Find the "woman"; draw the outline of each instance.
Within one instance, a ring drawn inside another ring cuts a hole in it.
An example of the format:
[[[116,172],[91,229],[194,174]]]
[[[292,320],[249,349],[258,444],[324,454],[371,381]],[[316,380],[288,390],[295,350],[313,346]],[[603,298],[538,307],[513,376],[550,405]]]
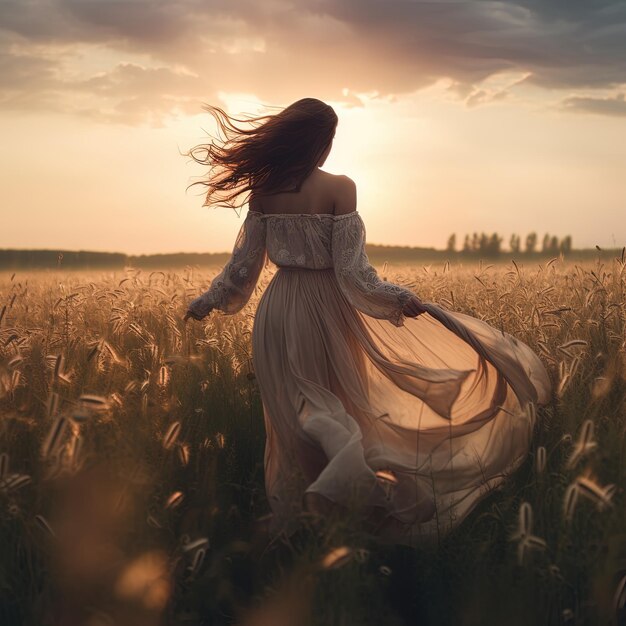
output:
[[[253,362],[262,400],[267,437],[264,460],[266,489],[273,514],[272,531],[286,530],[302,509],[322,512],[334,507],[359,507],[364,519],[376,522],[372,532],[383,541],[409,544],[444,534],[464,519],[477,502],[522,462],[528,451],[535,419],[534,407],[550,401],[551,382],[539,358],[527,345],[473,317],[421,301],[409,289],[380,279],[365,254],[365,227],[356,207],[356,187],[348,177],[332,175],[320,170],[331,149],[337,123],[334,109],[318,100],[305,97],[275,115],[243,119],[231,118],[218,107],[209,107],[225,136],[222,145],[205,145],[190,151],[195,160],[211,167],[207,181],[207,204],[219,203],[232,207],[250,203],[231,258],[207,291],[190,302],[185,318],[203,319],[214,308],[233,315],[248,302],[267,257],[279,267],[258,303],[253,330]]]

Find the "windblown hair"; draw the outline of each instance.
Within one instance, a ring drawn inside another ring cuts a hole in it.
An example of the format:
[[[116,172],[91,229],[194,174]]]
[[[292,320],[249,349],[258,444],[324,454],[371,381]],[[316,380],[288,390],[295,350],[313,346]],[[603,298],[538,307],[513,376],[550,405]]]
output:
[[[333,139],[338,120],[334,109],[318,99],[304,98],[293,103],[276,114],[238,118],[229,115],[220,107],[209,105],[203,106],[215,119],[223,137],[213,138],[211,143],[195,146],[186,154],[200,164],[210,167],[205,179],[191,184],[201,184],[207,188],[204,206],[222,206],[237,208],[247,203],[252,194],[267,195],[288,191],[297,192],[306,178],[315,168],[320,158]]]

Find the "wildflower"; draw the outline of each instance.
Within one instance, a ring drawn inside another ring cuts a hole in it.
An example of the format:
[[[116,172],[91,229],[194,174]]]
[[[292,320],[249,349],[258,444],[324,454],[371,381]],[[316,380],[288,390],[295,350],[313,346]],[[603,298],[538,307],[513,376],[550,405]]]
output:
[[[41,515],[36,515],[34,519],[37,525],[48,534],[53,537],[56,536],[53,530],[47,520]]]
[[[392,488],[398,484],[398,480],[394,473],[390,470],[382,469],[375,472],[376,477],[382,485],[385,491],[386,497],[388,500],[391,496],[391,492]]]
[[[0,488],[3,492],[7,492],[14,491],[32,482],[31,476],[25,474],[13,473],[14,474],[7,475],[4,479],[0,480]]]
[[[538,447],[536,452],[535,467],[538,474],[543,473],[545,469],[546,465],[546,448],[543,446]]]
[[[180,432],[181,426],[180,422],[176,421],[177,422],[172,423],[165,435],[163,439],[163,447],[166,449],[170,449],[174,444]]]
[[[534,549],[544,550],[547,545],[544,539],[532,534],[533,522],[533,514],[531,505],[527,502],[523,502],[520,508],[519,515],[519,523],[517,531],[511,536],[511,540],[518,542],[517,552],[518,564],[523,565],[529,552]]]
[[[353,553],[352,549],[346,546],[342,546],[333,549],[324,556],[321,562],[321,566],[325,569],[336,569],[344,565],[351,560]]]
[[[565,492],[563,504],[563,510],[565,519],[569,521],[572,517],[578,500],[579,491],[576,482],[569,485]]]
[[[184,466],[188,465],[189,461],[189,446],[186,444],[179,444],[178,449],[178,454],[181,464]]]
[[[190,540],[187,536],[187,540],[182,547],[183,551],[188,553],[197,550],[201,548],[207,548],[209,545],[209,540],[205,537],[201,537],[194,540]]]
[[[612,505],[612,498],[616,489],[616,485],[610,484],[602,487],[592,476],[588,471],[586,474],[580,476],[575,480],[580,494],[594,502],[599,510],[603,510]]]
[[[585,456],[592,450],[597,447],[597,443],[594,439],[594,422],[590,419],[586,419],[581,426],[581,431],[578,439],[566,464],[566,469],[571,469]]]
[[[166,502],[166,508],[170,509],[175,508],[181,504],[184,498],[184,494],[179,491],[174,491],[169,497]]]
[[[45,440],[42,449],[42,454],[46,459],[59,453],[60,448],[64,443],[64,438],[68,430],[69,420],[62,416],[60,416],[55,419]]]

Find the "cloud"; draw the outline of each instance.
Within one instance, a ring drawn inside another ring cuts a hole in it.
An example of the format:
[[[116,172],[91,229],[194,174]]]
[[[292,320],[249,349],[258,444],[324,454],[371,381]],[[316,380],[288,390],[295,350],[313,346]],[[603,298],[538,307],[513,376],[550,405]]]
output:
[[[200,101],[215,99],[218,92],[252,92],[266,102],[283,103],[309,94],[358,106],[360,94],[375,93],[390,98],[424,88],[443,78],[451,79],[452,90],[470,106],[482,105],[508,96],[512,91],[485,89],[484,82],[498,73],[523,72],[527,77],[519,83],[546,89],[611,89],[626,84],[626,4],[621,0],[511,0],[470,2],[387,0],[272,0],[261,2],[249,0],[176,0],[2,0],[0,10],[0,108],[37,108],[37,102],[92,114],[99,119],[136,123],[144,111],[159,117],[183,110],[200,112]],[[77,63],[77,50],[106,49],[120,58],[104,71],[92,72]],[[73,106],[76,95],[82,102]]]
[[[612,97],[599,98],[589,97],[574,96],[566,98],[561,102],[561,106],[564,110],[568,111],[599,114],[602,115],[626,117],[626,95],[622,93]]]
[[[505,98],[509,95],[507,91],[503,90],[493,91],[491,90],[477,89],[470,94],[465,100],[466,105],[469,107],[473,107],[484,104],[501,100]]]
[[[104,72],[90,78],[69,83],[66,88],[72,91],[98,95],[100,102],[110,102],[109,108],[100,107],[96,110],[85,108],[76,108],[75,113],[79,115],[95,117],[101,121],[122,121],[127,124],[138,124],[145,120],[153,126],[162,126],[164,118],[175,113],[190,114],[197,114],[201,97],[205,92],[201,87],[198,77],[165,67],[147,68],[133,63],[121,63],[108,72]]]
[[[215,93],[198,76],[178,68],[163,66],[145,66],[138,63],[119,62],[108,70],[95,72],[85,78],[67,70],[67,66],[77,54],[62,55],[51,52],[46,53],[45,48],[35,54],[0,51],[0,110],[19,112],[43,110],[92,118],[102,122],[114,122],[134,125],[146,122],[153,126],[162,126],[165,118],[177,114],[197,114],[204,99],[214,97]]]

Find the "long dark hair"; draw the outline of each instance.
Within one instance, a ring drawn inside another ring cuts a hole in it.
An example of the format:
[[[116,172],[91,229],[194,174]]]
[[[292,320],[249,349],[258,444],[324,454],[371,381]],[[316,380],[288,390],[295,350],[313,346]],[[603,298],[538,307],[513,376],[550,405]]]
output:
[[[303,182],[314,169],[323,154],[333,139],[338,119],[332,107],[315,98],[304,98],[271,115],[235,117],[229,115],[218,106],[204,105],[205,109],[212,114],[223,137],[213,138],[211,143],[197,145],[186,154],[200,164],[210,167],[205,179],[192,183],[204,185],[207,190],[204,206],[224,206],[234,208],[240,207],[248,202],[252,194],[267,195],[288,191],[298,192]]]

